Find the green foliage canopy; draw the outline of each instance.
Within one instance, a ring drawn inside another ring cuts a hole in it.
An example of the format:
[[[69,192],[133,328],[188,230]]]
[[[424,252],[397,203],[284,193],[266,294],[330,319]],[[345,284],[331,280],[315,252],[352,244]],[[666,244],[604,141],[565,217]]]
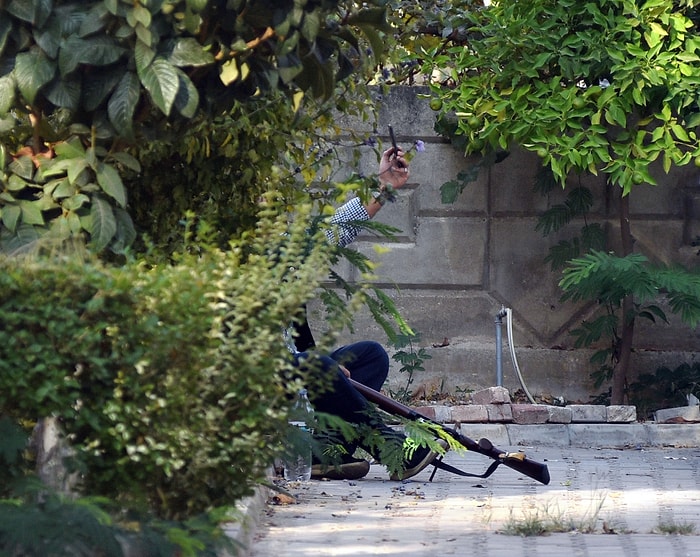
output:
[[[697,2],[691,0],[669,1],[602,0],[598,2],[580,2],[573,0],[528,0],[513,2],[492,1],[491,6],[464,12],[452,5],[445,16],[464,32],[445,34],[446,39],[424,53],[423,73],[439,78],[432,83],[433,94],[442,100],[442,113],[455,116],[455,134],[465,137],[467,153],[506,148],[515,143],[537,153],[562,184],[572,172],[604,173],[627,194],[636,183],[656,184],[648,166],[659,159],[667,172],[671,165],[686,165],[700,155],[700,142],[697,135],[700,113],[695,90],[700,80],[700,41],[697,24]]]
[[[0,247],[6,252],[15,252],[48,231],[61,239],[85,233],[97,252],[108,247],[119,252],[133,241],[136,232],[129,210],[128,189],[151,187],[142,174],[144,159],[154,153],[147,148],[154,140],[175,144],[189,129],[200,132],[198,145],[172,149],[178,155],[188,149],[188,163],[209,152],[207,134],[220,135],[215,128],[232,127],[229,111],[251,101],[251,112],[262,109],[264,114],[295,114],[305,96],[329,100],[340,83],[382,52],[381,32],[386,28],[386,1],[358,2],[334,0],[103,0],[82,2],[62,0],[12,0],[0,3],[0,179],[4,189],[0,198]],[[232,171],[220,173],[234,183],[258,149],[248,141],[249,147],[227,158]],[[181,161],[161,157],[160,173],[167,168],[176,183]],[[258,137],[253,123],[232,131],[238,137]],[[198,178],[197,185],[204,184],[218,158]],[[219,137],[211,138],[217,150],[232,144]],[[219,182],[199,200],[202,205],[212,200],[208,195],[220,186]],[[158,200],[163,193],[158,187],[155,194],[138,201]],[[241,185],[248,188],[258,173]],[[218,126],[205,125],[219,117]]]

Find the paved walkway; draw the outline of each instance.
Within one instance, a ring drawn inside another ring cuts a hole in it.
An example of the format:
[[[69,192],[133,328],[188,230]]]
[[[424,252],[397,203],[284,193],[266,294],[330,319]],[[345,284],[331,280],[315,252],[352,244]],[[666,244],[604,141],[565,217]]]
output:
[[[502,465],[489,479],[464,478],[439,470],[432,483],[428,481],[432,467],[405,483],[389,482],[385,469],[375,464],[366,478],[356,481],[314,481],[287,485],[297,499],[297,504],[267,504],[248,551],[249,557],[340,556],[363,556],[440,557],[446,555],[473,555],[481,557],[545,556],[646,557],[682,557],[700,555],[700,448],[591,449],[574,447],[547,446],[535,448],[521,447],[531,459],[548,463],[552,482],[546,487]],[[445,461],[466,471],[481,472],[492,461],[483,455],[449,453]],[[693,528],[691,535],[665,534],[659,531],[664,525],[673,530]],[[525,536],[507,533],[542,528],[548,535]],[[515,448],[497,445],[507,451]]]

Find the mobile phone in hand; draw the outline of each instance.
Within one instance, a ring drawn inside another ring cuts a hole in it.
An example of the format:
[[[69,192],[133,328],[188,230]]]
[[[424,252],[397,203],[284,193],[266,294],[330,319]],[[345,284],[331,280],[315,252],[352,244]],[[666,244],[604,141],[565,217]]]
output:
[[[398,148],[394,133],[393,128],[390,124],[388,128],[392,145],[392,146],[394,150],[394,156],[397,156]]]
[[[393,128],[390,124],[388,128],[391,141],[393,149],[393,154],[389,157],[394,159],[398,157],[399,149],[396,140]],[[398,161],[398,167],[401,168],[405,165]]]

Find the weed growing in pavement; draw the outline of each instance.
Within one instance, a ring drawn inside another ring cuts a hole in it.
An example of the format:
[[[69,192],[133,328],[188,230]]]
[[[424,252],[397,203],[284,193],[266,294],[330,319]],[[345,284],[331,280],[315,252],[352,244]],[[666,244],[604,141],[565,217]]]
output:
[[[524,512],[520,519],[515,518],[511,508],[510,517],[500,532],[505,535],[512,535],[526,537],[568,532],[594,533],[605,498],[603,494],[594,505],[591,512],[586,512],[582,518],[567,517],[558,505],[552,506],[546,505],[542,508],[537,508],[532,511]]]
[[[663,534],[691,535],[695,533],[695,524],[687,522],[683,522],[677,523],[671,520],[671,521],[662,522],[657,526],[656,531]]]

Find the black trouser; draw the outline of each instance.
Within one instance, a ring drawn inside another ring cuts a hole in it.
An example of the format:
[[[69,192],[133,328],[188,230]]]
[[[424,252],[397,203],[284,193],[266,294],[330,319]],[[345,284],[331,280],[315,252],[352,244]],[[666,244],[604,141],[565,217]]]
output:
[[[341,348],[326,356],[307,353],[295,354],[295,361],[298,367],[308,373],[310,382],[309,397],[312,404],[317,411],[335,415],[351,423],[368,426],[379,432],[384,439],[393,439],[403,442],[404,436],[387,426],[370,404],[351,384],[339,366],[339,364],[348,369],[353,379],[379,392],[388,375],[389,358],[383,347],[374,341],[362,341]],[[360,442],[359,445],[379,460],[376,449]],[[340,441],[351,455],[357,445],[346,441]],[[327,388],[314,389],[313,384],[317,380]],[[304,365],[307,359],[310,365]]]

